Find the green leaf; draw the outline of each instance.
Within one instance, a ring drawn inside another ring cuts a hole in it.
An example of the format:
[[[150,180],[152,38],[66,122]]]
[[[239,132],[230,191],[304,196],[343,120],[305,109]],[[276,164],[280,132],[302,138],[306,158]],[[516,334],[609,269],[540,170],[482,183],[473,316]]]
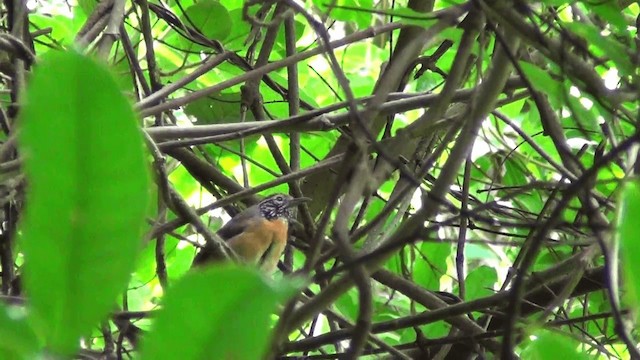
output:
[[[342,294],[335,303],[336,308],[340,311],[341,314],[353,319],[357,318],[358,310],[358,293],[352,289]]]
[[[570,1],[568,0],[544,0],[542,1],[545,5],[558,7],[570,3]]]
[[[634,75],[635,69],[630,60],[630,56],[622,45],[609,36],[603,36],[596,27],[576,22],[564,24],[566,27],[576,34],[586,39],[590,45],[597,47],[600,51],[614,62],[618,68],[621,74],[630,75]]]
[[[313,3],[323,12],[328,12],[330,17],[336,20],[350,22],[355,22],[360,29],[363,29],[371,25],[372,17],[371,9],[373,9],[373,0],[338,0],[333,2],[324,0],[314,0]]]
[[[563,101],[563,91],[562,84],[552,78],[549,74],[548,70],[544,70],[530,63],[524,62],[520,62],[520,66],[526,77],[531,83],[536,90],[548,96],[553,105],[561,104]]]
[[[637,270],[637,261],[640,257],[640,229],[637,223],[640,218],[640,182],[635,181],[625,183],[620,194],[620,204],[617,216],[617,230],[623,269],[625,276],[628,298],[637,306],[640,302],[640,277]]]
[[[216,93],[209,96],[198,99],[188,104],[185,108],[185,113],[195,117],[199,125],[206,124],[215,124],[239,122],[241,114],[241,96],[240,92],[233,92],[231,93]],[[247,112],[245,121],[253,121],[256,119],[251,112]]]
[[[404,7],[400,7],[385,11],[388,16],[394,16],[394,21],[404,24],[408,25],[412,25],[426,27],[431,26],[436,19],[433,15],[428,15],[424,13],[416,11],[410,8]]]
[[[240,8],[229,11],[229,15],[233,25],[230,30],[230,32],[225,41],[224,44],[226,48],[232,51],[240,51],[246,47],[245,42],[251,31],[251,27],[250,24],[243,20],[242,8],[241,10]],[[228,4],[225,5],[229,6]]]
[[[5,359],[31,359],[36,358],[36,355],[39,350],[39,345],[37,337],[30,325],[28,323],[25,314],[26,310],[24,308],[0,306],[0,358]]]
[[[417,256],[413,274],[415,282],[427,289],[432,290],[438,290],[440,287],[440,278],[447,273],[447,260],[452,251],[452,247],[451,243],[425,242],[420,245],[420,252]]]
[[[493,289],[497,281],[497,273],[495,268],[484,265],[470,271],[466,278],[465,283],[467,291],[466,298],[469,299],[477,299],[485,296],[489,296],[495,293]]]
[[[295,39],[296,43],[301,38],[304,33],[305,27],[306,29],[306,24],[298,20],[294,19]],[[286,49],[285,40],[286,42],[285,33],[285,29],[284,25],[280,26],[276,39],[275,45],[282,49]]]
[[[536,334],[537,338],[528,345],[523,352],[522,359],[535,360],[560,359],[570,359],[574,360],[587,359],[592,359],[587,354],[578,350],[578,343],[573,339],[556,332],[542,331]]]
[[[598,132],[600,128],[597,117],[597,115],[593,109],[586,109],[579,99],[570,95],[569,94],[566,98],[568,102],[568,106],[572,113],[572,116],[561,119],[564,128],[573,128],[573,127],[590,131]],[[583,135],[578,137],[584,137]]]
[[[270,318],[278,303],[294,293],[296,289],[290,278],[278,283],[272,284],[253,269],[227,264],[222,266],[213,266],[202,270],[189,273],[171,288],[163,299],[164,307],[153,324],[152,330],[144,341],[141,351],[141,359],[259,359],[264,355],[270,334]]]
[[[627,26],[630,26],[632,24],[628,24],[620,8],[616,2],[610,1],[607,1],[588,5],[588,8],[594,12],[608,23],[616,28],[620,34],[628,35]]]
[[[597,178],[596,189],[600,192],[605,196],[609,197],[616,189],[618,181],[624,178],[625,174],[624,170],[618,165],[612,162],[613,163],[609,163],[607,167],[603,167],[599,169]]]
[[[97,0],[78,0],[78,4],[79,6],[83,11],[86,16],[91,15],[96,6],[97,6],[98,2]]]
[[[428,338],[437,338],[444,337],[450,332],[451,326],[444,322],[437,322],[435,323],[428,324],[419,327],[423,334],[427,334]]]
[[[141,136],[132,107],[119,91],[111,74],[93,61],[75,52],[52,52],[46,54],[32,75],[21,114],[19,140],[24,158],[24,167],[28,180],[27,202],[23,220],[21,244],[25,258],[25,287],[39,325],[51,350],[70,355],[78,347],[78,337],[85,334],[112,310],[117,294],[124,289],[141,242],[141,231],[148,199],[149,180]]]
[[[232,21],[228,11],[220,2],[212,0],[203,0],[189,7],[185,10],[185,15],[181,17],[182,22],[189,27],[194,27],[202,33],[207,39],[222,41],[226,39],[231,32],[232,26]]]
[[[51,28],[51,38],[62,44],[68,44],[72,43],[79,30],[81,22],[75,18],[75,15],[80,16],[84,14],[74,14],[74,19],[72,19],[67,16],[60,15],[50,16],[46,16],[36,13],[34,14],[30,14],[29,19],[33,27],[39,29]]]
[[[520,161],[511,157],[509,157],[504,160],[505,173],[503,179],[504,185],[511,186],[519,186],[527,183],[527,179],[526,174],[527,173],[525,165]]]

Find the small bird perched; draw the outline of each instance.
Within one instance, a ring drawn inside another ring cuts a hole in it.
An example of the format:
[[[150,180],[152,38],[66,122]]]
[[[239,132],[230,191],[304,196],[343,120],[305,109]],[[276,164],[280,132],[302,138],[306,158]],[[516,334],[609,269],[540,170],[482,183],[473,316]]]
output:
[[[262,271],[266,274],[272,274],[275,270],[280,257],[286,245],[290,221],[295,220],[296,211],[295,206],[311,200],[305,197],[295,198],[285,194],[274,194],[239,213],[221,228],[217,233],[229,246],[236,254],[240,261],[251,264],[259,264]],[[114,322],[123,335],[135,346],[142,331],[129,320],[116,318]],[[193,266],[202,266],[209,262],[223,259],[215,258],[213,250],[205,245],[194,258]]]
[[[275,271],[279,259],[286,246],[290,221],[295,219],[296,211],[295,206],[311,200],[305,197],[295,198],[285,194],[274,194],[239,213],[220,229],[217,233],[234,251],[241,261],[251,264],[259,264],[264,273],[271,274]],[[214,259],[211,249],[205,246],[194,258],[193,266],[200,266]]]

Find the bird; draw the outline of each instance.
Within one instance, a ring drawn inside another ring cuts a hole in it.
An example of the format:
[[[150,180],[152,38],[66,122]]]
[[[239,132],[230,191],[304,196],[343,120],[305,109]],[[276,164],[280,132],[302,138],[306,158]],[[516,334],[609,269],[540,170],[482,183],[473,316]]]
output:
[[[235,216],[216,232],[235,253],[241,262],[249,264],[257,264],[262,272],[266,274],[271,274],[275,271],[280,257],[285,248],[288,238],[289,224],[296,219],[296,206],[312,199],[304,197],[295,198],[287,194],[277,193],[266,198],[258,203],[246,209]],[[192,266],[197,267],[216,260],[211,249],[205,245],[195,257]]]

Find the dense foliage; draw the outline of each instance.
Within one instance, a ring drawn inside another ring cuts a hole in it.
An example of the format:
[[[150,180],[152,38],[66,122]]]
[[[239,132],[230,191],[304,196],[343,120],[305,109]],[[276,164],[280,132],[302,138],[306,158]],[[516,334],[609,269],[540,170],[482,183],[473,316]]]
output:
[[[634,264],[640,257],[640,197],[639,122],[640,5],[626,0],[597,2],[476,0],[468,2],[424,0],[256,1],[226,0],[30,2],[6,0],[2,3],[0,123],[0,172],[2,185],[0,359],[64,358],[220,359],[301,358],[467,359],[639,358],[637,324],[640,279]],[[215,232],[240,210],[277,191],[313,199],[300,210],[279,270],[272,278],[247,267],[226,264],[191,270],[191,263],[200,246],[220,241]]]

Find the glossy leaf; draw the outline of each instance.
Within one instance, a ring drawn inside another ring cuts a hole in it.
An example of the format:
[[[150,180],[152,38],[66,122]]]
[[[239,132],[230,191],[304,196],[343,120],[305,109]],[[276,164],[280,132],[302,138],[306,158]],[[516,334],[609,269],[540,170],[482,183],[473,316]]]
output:
[[[77,348],[79,336],[84,335],[112,310],[117,294],[125,288],[137,251],[141,244],[141,234],[148,197],[149,182],[141,137],[131,105],[119,91],[111,74],[92,60],[74,52],[51,52],[46,55],[31,77],[20,122],[21,130],[19,139],[28,181],[26,208],[22,226],[21,245],[26,259],[25,285],[38,325],[45,336],[47,345],[56,352],[69,355]]]

